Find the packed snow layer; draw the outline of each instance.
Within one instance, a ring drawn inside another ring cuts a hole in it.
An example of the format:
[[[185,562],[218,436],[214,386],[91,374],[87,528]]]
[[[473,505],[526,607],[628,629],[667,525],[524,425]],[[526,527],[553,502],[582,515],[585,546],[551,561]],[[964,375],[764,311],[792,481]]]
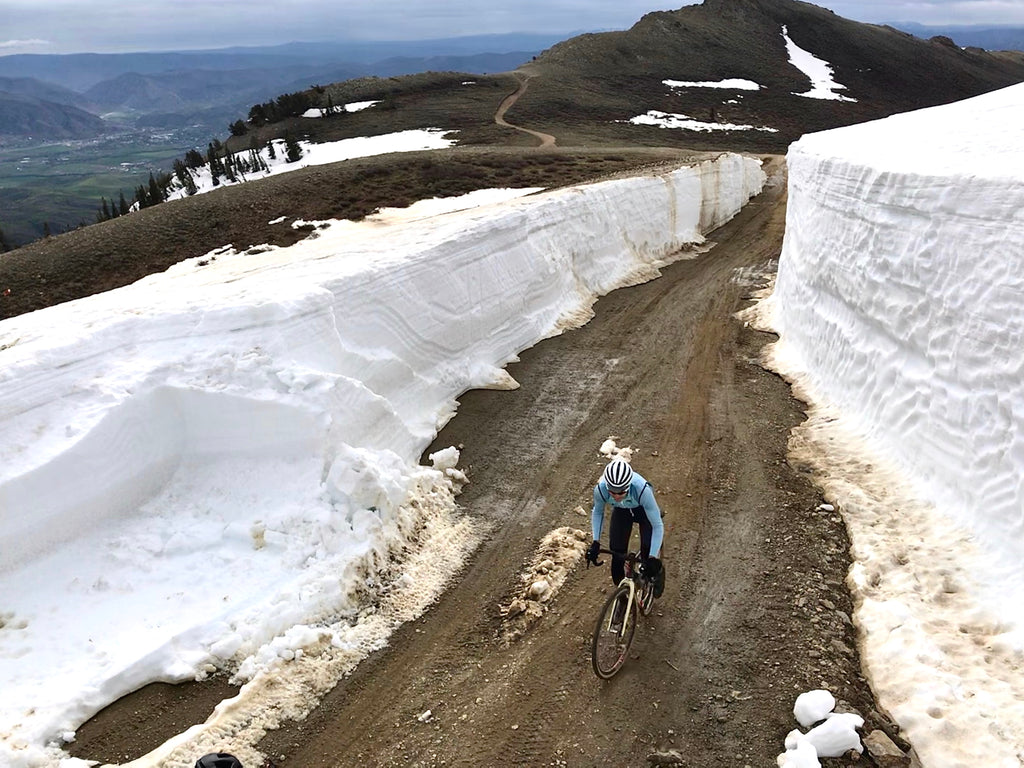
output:
[[[934,504],[970,527],[1015,583],[1024,583],[1024,179],[1024,136],[1019,122],[1004,124],[1006,105],[1024,102],[1024,85],[962,102],[806,137],[792,145],[788,156],[790,192],[785,241],[776,286],[776,324],[784,339],[779,352],[798,358],[816,392],[858,415],[866,432],[908,469]]]
[[[1024,86],[1016,86],[961,102],[807,136],[790,146],[787,225],[775,288],[765,311],[780,338],[772,353],[775,367],[793,379],[814,406],[810,424],[795,436],[802,456],[831,456],[822,475],[847,516],[857,563],[850,580],[859,600],[858,623],[866,634],[865,660],[884,705],[892,709],[930,765],[1012,765],[1024,756],[1024,710],[1018,696],[1024,666],[1024,336]],[[986,731],[985,748],[976,739]]]
[[[124,288],[6,320],[0,326],[0,571],[5,601],[0,628],[0,763],[35,766],[100,707],[151,680],[192,678],[229,663],[254,687],[262,670],[299,657],[305,644],[345,648],[353,643],[337,620],[359,613],[359,595],[374,585],[374,571],[424,526],[423,516],[448,514],[436,497],[454,493],[455,469],[419,467],[420,454],[456,410],[456,397],[471,387],[516,387],[503,368],[521,350],[588,319],[595,298],[615,288],[649,279],[737,212],[765,183],[759,160],[730,154],[670,172],[570,188],[419,220],[323,224],[312,237],[288,248],[221,249]]]

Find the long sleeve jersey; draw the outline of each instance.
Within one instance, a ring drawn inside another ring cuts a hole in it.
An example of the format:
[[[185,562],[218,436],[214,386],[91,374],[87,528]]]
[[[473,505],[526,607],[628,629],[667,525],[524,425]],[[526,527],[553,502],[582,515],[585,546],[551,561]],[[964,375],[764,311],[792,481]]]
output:
[[[660,509],[655,499],[652,486],[640,475],[634,471],[629,489],[624,497],[619,500],[612,499],[603,478],[595,485],[593,493],[594,502],[591,517],[593,540],[599,541],[604,519],[605,507],[608,503],[613,506],[631,509],[642,507],[652,527],[650,553],[651,557],[658,557],[663,539],[664,528]]]

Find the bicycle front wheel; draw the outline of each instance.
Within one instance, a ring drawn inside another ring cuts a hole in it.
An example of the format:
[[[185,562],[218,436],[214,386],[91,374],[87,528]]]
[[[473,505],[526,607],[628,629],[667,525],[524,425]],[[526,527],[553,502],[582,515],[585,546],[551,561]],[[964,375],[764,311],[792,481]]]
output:
[[[636,595],[636,599],[639,603],[641,613],[646,617],[652,612],[654,601],[654,584],[644,578],[641,585],[637,590]]]
[[[638,614],[635,601],[628,616],[626,612],[630,591],[628,586],[621,586],[615,590],[605,603],[594,631],[592,643],[592,661],[594,672],[599,678],[608,679],[615,675],[624,664],[635,633]]]

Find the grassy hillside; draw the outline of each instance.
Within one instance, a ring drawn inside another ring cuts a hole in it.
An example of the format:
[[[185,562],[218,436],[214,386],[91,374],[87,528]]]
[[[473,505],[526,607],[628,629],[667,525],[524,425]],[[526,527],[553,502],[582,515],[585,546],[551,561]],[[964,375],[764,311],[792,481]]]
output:
[[[581,182],[649,163],[706,152],[784,153],[791,142],[807,133],[961,99],[1024,81],[1024,58],[961,48],[942,40],[925,41],[892,28],[849,21],[817,6],[792,0],[705,0],[703,5],[647,14],[627,31],[582,35],[556,44],[514,72],[484,75],[437,71],[402,77],[367,77],[330,84],[306,93],[322,105],[375,100],[374,108],[318,119],[295,117],[248,128],[248,133],[224,140],[231,152],[287,135],[318,143],[420,128],[455,130],[459,148],[431,153],[396,154],[306,169],[169,203],[23,247],[0,258],[1,318],[120,285],[181,260],[230,243],[240,250],[266,242],[284,245],[303,235],[286,227],[270,227],[265,223],[283,216],[308,220],[363,216],[381,206],[405,205],[419,198],[497,186],[549,186]],[[826,58],[845,100],[805,99],[811,78],[791,61],[783,30],[800,49]],[[686,130],[631,123],[630,119],[652,110],[686,116],[699,125]],[[512,125],[555,136],[556,148],[538,147],[538,137],[495,122],[499,106],[514,93],[519,97],[503,117]],[[757,90],[666,85],[665,80],[717,82],[738,77],[758,84]],[[119,176],[108,167],[111,186],[103,193],[69,172],[67,183],[107,197],[117,196]],[[166,147],[135,148],[140,164],[159,163]],[[771,128],[767,130],[733,130],[738,126]],[[30,182],[31,164],[20,169]]]

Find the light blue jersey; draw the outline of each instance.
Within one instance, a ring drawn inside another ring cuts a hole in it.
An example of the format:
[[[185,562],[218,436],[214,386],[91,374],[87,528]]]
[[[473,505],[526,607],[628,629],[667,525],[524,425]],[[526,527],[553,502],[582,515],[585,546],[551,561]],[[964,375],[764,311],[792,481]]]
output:
[[[593,539],[599,541],[604,519],[605,508],[607,504],[617,507],[632,509],[642,507],[652,528],[650,551],[650,557],[658,557],[663,538],[664,528],[660,509],[655,499],[652,487],[643,477],[634,471],[630,485],[625,496],[621,499],[612,499],[603,478],[595,485],[593,494],[594,502],[591,519]]]

